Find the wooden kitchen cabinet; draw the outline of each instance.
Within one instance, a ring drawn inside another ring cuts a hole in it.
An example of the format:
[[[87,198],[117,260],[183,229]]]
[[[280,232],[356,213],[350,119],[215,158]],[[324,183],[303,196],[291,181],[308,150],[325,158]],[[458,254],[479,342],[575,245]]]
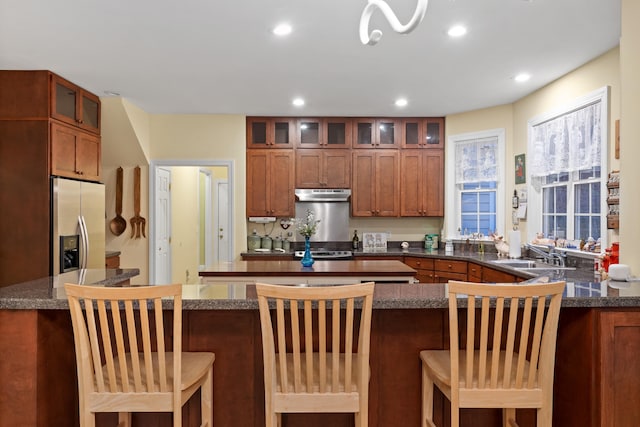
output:
[[[401,151],[400,169],[402,172],[400,176],[400,216],[404,217],[433,216],[438,217],[444,215],[444,167],[443,150],[432,150],[406,149]]]
[[[436,259],[434,262],[434,283],[445,283],[451,280],[467,281],[467,261],[454,260]]]
[[[290,149],[294,147],[295,125],[295,119],[291,118],[252,117],[246,117],[247,148],[275,148]]]
[[[484,266],[482,273],[482,282],[487,283],[508,283],[519,282],[523,280],[512,274],[497,270],[492,269]]]
[[[352,148],[399,148],[401,140],[401,120],[392,118],[357,118],[353,120],[353,139]]]
[[[331,150],[317,149],[296,149],[296,173],[295,188],[350,188],[351,180],[351,151],[345,149],[341,150],[329,149]]]
[[[63,124],[51,123],[51,174],[58,176],[93,181],[99,181],[101,174],[101,152],[100,137]]]
[[[52,73],[51,78],[51,116],[59,120],[97,134],[100,133],[100,103],[99,98],[95,95],[64,79]]]
[[[5,70],[0,72],[0,181],[4,185],[0,195],[0,205],[3,209],[0,236],[0,287],[50,276],[51,271],[52,244],[50,235],[51,225],[51,175],[57,175],[92,181],[99,181],[101,172],[100,109],[99,98],[47,70],[31,71]],[[83,170],[83,174],[76,174],[76,170]]]
[[[247,150],[247,216],[264,216],[291,217],[295,216],[294,205],[294,155],[293,150],[275,150],[264,149],[260,150]]]
[[[483,266],[472,262],[468,262],[467,269],[467,281],[471,282],[480,283],[482,282]]]
[[[415,269],[417,272],[416,278],[419,282],[424,283],[435,283],[434,270],[434,259],[429,258],[405,256],[404,263]]]
[[[444,118],[408,118],[402,120],[402,128],[403,132],[402,143],[402,148],[415,148],[444,149]]]
[[[627,426],[637,425],[637,421],[640,417],[640,406],[636,405],[640,397],[640,360],[637,356],[640,352],[640,313],[631,311],[604,311],[599,314],[600,336],[599,355],[600,363],[599,368],[600,386],[598,391],[600,399],[599,418],[594,425],[606,427]]]
[[[346,149],[351,148],[352,134],[351,119],[342,117],[335,118],[303,118],[297,120],[296,131],[296,147],[301,148]]]
[[[399,156],[397,150],[356,150],[353,152],[352,193],[351,203],[352,217],[394,217],[399,215]]]

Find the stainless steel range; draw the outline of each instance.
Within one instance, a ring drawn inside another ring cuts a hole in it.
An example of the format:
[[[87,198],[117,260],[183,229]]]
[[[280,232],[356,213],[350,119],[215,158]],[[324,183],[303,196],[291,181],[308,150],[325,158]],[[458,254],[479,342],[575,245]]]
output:
[[[318,259],[347,260],[352,259],[353,257],[352,251],[336,250],[329,250],[319,249],[317,250],[311,250],[311,254],[314,259]],[[295,251],[294,256],[301,259],[304,255],[304,251]]]

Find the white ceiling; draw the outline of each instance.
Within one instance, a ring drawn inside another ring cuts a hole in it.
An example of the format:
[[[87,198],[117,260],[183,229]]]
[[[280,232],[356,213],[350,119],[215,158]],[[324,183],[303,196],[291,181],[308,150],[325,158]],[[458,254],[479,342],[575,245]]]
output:
[[[0,0],[0,69],[49,69],[101,96],[112,90],[149,113],[195,113],[264,115],[439,116],[513,102],[618,45],[620,34],[620,0],[431,0],[423,21],[410,35],[395,34],[378,10],[373,14],[371,29],[380,28],[384,34],[377,46],[364,46],[359,42],[358,25],[366,0],[18,0]],[[413,15],[418,0],[386,0],[403,24]],[[290,22],[294,31],[286,40],[272,35],[269,29],[282,20]],[[463,39],[451,39],[445,34],[450,24],[463,23],[470,29]],[[527,83],[517,84],[512,77],[524,70],[533,76]],[[408,99],[409,105],[401,110],[392,103],[401,95]],[[292,107],[291,100],[298,95],[307,101],[303,108]]]

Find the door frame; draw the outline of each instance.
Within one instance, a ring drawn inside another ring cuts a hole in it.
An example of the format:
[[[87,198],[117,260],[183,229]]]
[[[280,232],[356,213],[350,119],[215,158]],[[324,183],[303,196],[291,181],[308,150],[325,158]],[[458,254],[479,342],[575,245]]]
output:
[[[160,167],[187,166],[190,167],[227,167],[228,171],[228,183],[229,187],[228,200],[229,230],[235,230],[233,213],[234,199],[234,160],[213,160],[191,159],[184,160],[170,159],[152,160],[149,167],[149,198],[148,202],[149,208],[149,220],[150,224],[154,224],[156,220],[155,203],[156,196],[155,193],[156,180],[155,179],[156,169]],[[156,273],[155,259],[154,255],[156,250],[155,237],[155,232],[153,227],[149,227],[149,282],[154,284]],[[230,240],[230,249],[232,254],[235,253],[235,243],[233,237]]]

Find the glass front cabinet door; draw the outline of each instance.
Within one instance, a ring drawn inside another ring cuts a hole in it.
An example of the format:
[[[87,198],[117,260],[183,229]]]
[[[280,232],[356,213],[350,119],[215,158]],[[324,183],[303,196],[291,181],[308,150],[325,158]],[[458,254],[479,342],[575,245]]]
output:
[[[100,103],[98,97],[67,81],[56,75],[52,75],[51,79],[52,97],[52,117],[62,121],[79,127],[94,133],[100,133]]]
[[[444,120],[441,118],[431,118],[427,119],[415,118],[411,118],[402,120],[402,127],[404,134],[402,141],[403,148],[435,148],[440,149],[444,148]]]

